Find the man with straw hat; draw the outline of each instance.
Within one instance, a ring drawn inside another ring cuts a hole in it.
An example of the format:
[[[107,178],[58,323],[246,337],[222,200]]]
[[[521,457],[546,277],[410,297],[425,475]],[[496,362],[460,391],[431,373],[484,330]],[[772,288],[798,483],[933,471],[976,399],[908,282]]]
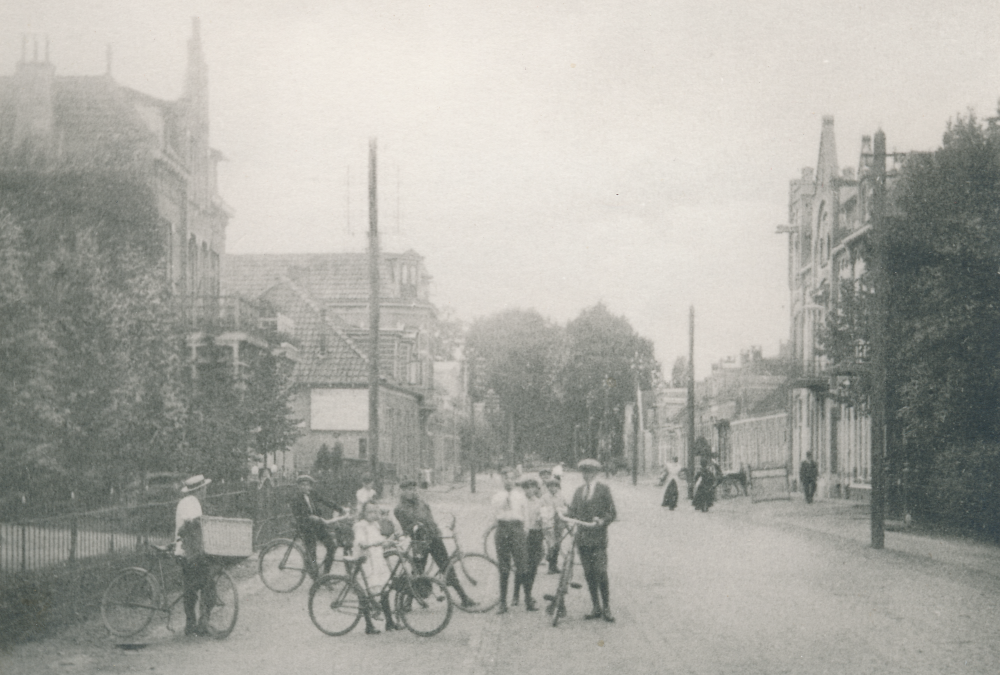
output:
[[[215,591],[212,580],[209,558],[205,555],[202,543],[201,521],[202,513],[201,499],[205,496],[207,487],[212,481],[199,474],[186,479],[181,486],[181,492],[184,496],[179,500],[175,513],[175,538],[174,553],[179,559],[182,571],[183,597],[185,616],[185,635],[208,635],[208,621],[215,599]],[[196,613],[200,595],[201,604],[200,618]]]

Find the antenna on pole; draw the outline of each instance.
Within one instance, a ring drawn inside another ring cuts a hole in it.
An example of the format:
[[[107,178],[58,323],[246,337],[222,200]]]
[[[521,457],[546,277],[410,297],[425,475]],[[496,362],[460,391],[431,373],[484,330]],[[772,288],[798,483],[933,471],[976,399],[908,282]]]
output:
[[[345,193],[345,211],[346,231],[348,235],[353,235],[351,224],[350,195],[350,168],[349,164],[346,170]]]
[[[401,181],[400,174],[400,169],[397,164],[396,169],[397,186],[396,187],[396,235],[401,232],[401,212],[400,203],[401,205],[400,188]]]
[[[377,139],[373,137],[369,139],[369,237],[370,319],[369,324],[370,342],[369,365],[369,419],[368,440],[371,469],[377,488],[381,490],[381,469],[379,458],[379,314],[380,307],[378,218],[377,203]]]

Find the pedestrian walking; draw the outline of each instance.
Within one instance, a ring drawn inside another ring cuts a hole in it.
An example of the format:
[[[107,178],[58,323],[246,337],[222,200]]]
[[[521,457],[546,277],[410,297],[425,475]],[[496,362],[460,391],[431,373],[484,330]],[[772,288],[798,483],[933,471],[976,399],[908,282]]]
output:
[[[714,503],[715,495],[716,474],[713,467],[710,465],[707,457],[701,456],[700,467],[695,476],[695,482],[692,503],[695,509],[706,513]]]
[[[179,559],[182,571],[183,601],[185,616],[185,635],[208,636],[208,621],[215,602],[215,590],[210,568],[210,559],[204,552],[202,537],[201,520],[203,513],[201,501],[206,496],[206,488],[212,481],[199,474],[186,479],[182,484],[181,492],[184,496],[179,500],[175,512],[175,538],[174,553]],[[197,613],[200,599],[200,615]]]
[[[677,481],[677,477],[679,473],[679,466],[675,463],[665,465],[663,472],[663,481],[666,485],[661,504],[661,506],[668,507],[671,511],[675,509],[678,503],[679,497],[679,487]]]
[[[616,519],[616,511],[611,491],[607,485],[595,479],[602,466],[595,459],[584,459],[578,465],[585,483],[575,491],[566,516],[593,525],[589,527],[580,527],[577,532],[576,543],[594,609],[584,618],[593,619],[603,618],[607,623],[616,621],[610,609],[610,597],[607,555],[608,537],[607,526]]]
[[[816,463],[813,459],[813,454],[811,451],[806,453],[806,459],[801,462],[799,474],[800,483],[802,486],[806,502],[811,505],[817,488],[818,472],[818,467]]]
[[[526,530],[526,551],[525,555],[526,563],[522,572],[515,577],[515,585],[513,594],[512,605],[518,605],[520,589],[524,589],[525,605],[526,611],[537,611],[537,606],[532,596],[533,585],[537,574],[537,570],[544,554],[544,543],[541,514],[542,501],[540,484],[535,478],[528,478],[521,482],[521,487],[527,497],[526,518],[525,526]]]
[[[516,477],[516,469],[507,466],[502,472],[504,488],[492,496],[491,505],[497,525],[495,536],[495,545],[500,578],[500,601],[498,614],[508,613],[507,592],[510,574],[513,568],[515,577],[525,569],[526,561],[526,540],[524,526],[527,519],[527,500],[522,490],[515,485]]]
[[[403,534],[409,536],[413,542],[414,558],[414,573],[423,575],[428,554],[433,559],[440,570],[448,569],[447,583],[455,589],[459,596],[462,606],[468,608],[476,604],[465,592],[454,569],[449,569],[449,555],[443,542],[440,529],[435,520],[428,504],[421,499],[417,492],[416,480],[406,479],[399,484],[400,491],[399,504],[394,510],[394,514],[401,527]]]
[[[323,505],[343,516],[345,510],[338,505],[311,493],[316,480],[307,474],[302,474],[295,480],[299,491],[292,500],[291,507],[299,533],[302,537],[311,577],[315,578],[317,573],[316,548],[317,541],[322,542],[326,550],[323,566],[322,574],[328,574],[332,564],[337,544],[326,527],[328,522],[319,515],[318,506]],[[345,545],[345,549],[350,547]]]

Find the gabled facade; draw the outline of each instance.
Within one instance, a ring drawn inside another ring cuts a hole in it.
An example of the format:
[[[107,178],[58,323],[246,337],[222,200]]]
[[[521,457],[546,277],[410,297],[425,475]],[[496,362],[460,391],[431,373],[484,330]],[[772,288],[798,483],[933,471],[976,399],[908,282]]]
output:
[[[302,420],[304,434],[292,448],[295,470],[310,470],[321,445],[331,448],[340,443],[345,458],[367,460],[371,457],[368,441],[368,261],[365,253],[341,253],[337,254],[231,255],[223,259],[223,292],[264,303],[277,325],[283,325],[297,347],[296,364],[293,374],[295,416]],[[380,398],[379,459],[399,476],[416,476],[421,468],[447,474],[446,459],[457,454],[440,452],[429,431],[443,426],[430,421],[435,409],[434,371],[429,342],[436,313],[428,298],[428,280],[420,256],[411,251],[403,254],[383,254],[379,336]]]
[[[866,405],[851,404],[846,394],[853,374],[866,367],[867,345],[857,343],[854,358],[835,364],[821,350],[820,335],[829,314],[838,304],[843,282],[857,287],[865,269],[860,250],[870,232],[873,194],[872,138],[863,136],[857,168],[838,168],[833,117],[823,118],[817,167],[802,169],[801,178],[789,182],[789,273],[791,342],[795,367],[791,400],[791,459],[793,479],[806,453],[811,451],[819,467],[818,495],[866,499],[870,496],[871,448],[871,420]],[[891,190],[899,170],[891,156],[887,174],[887,190]]]
[[[177,294],[191,298],[218,297],[220,264],[230,212],[217,192],[216,167],[223,155],[209,145],[208,83],[198,20],[194,18],[182,96],[174,102],[158,99],[117,83],[112,77],[110,57],[106,73],[92,76],[60,76],[48,57],[48,45],[40,56],[38,43],[33,44],[30,56],[26,40],[13,76],[0,77],[0,169],[9,179],[36,174],[74,176],[82,174],[118,176],[145,183],[153,192],[164,252],[161,268]]]

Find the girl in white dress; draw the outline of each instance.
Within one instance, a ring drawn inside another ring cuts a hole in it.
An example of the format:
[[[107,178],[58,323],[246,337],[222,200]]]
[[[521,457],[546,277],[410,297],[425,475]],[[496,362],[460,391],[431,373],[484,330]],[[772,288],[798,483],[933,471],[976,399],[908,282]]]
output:
[[[372,500],[364,505],[360,519],[353,525],[355,549],[365,556],[362,568],[372,595],[381,595],[380,601],[386,621],[386,630],[393,630],[397,628],[392,619],[388,599],[388,593],[383,592],[391,576],[391,572],[384,556],[384,545],[391,540],[382,535],[379,522],[380,514],[378,505]],[[371,634],[379,632],[371,622],[369,612],[365,610],[366,633]]]

